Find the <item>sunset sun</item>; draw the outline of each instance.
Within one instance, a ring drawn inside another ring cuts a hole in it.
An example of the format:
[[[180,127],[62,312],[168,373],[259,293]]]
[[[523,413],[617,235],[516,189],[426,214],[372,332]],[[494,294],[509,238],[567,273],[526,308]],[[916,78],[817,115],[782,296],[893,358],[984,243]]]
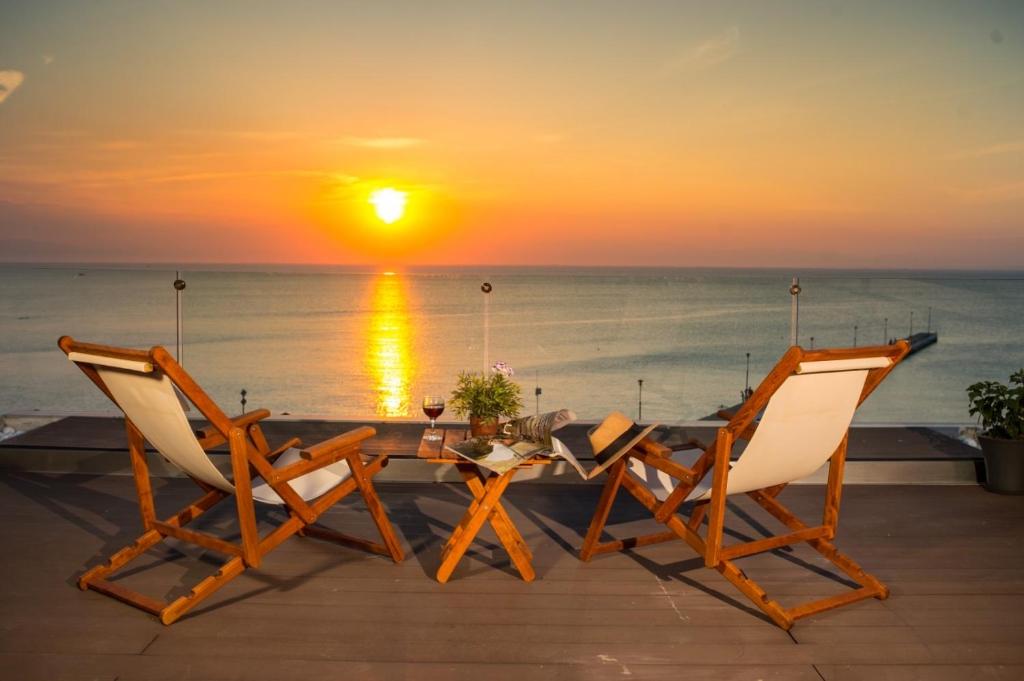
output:
[[[372,192],[369,198],[369,202],[374,206],[375,213],[380,220],[387,224],[391,224],[402,218],[404,213],[407,199],[406,193],[390,188],[384,188]]]

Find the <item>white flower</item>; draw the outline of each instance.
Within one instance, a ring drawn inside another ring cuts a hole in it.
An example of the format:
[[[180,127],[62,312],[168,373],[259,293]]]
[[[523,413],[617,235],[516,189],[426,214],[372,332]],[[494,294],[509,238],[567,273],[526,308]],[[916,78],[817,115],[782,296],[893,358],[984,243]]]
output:
[[[514,371],[512,367],[504,362],[498,361],[491,368],[494,373],[502,375],[506,377],[510,377],[514,376]]]

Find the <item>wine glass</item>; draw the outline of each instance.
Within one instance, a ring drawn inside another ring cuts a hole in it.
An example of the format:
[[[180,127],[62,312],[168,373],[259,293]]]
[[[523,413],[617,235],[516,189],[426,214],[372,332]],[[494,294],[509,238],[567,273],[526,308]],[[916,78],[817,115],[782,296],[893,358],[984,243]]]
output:
[[[436,431],[436,419],[443,413],[445,406],[444,398],[440,396],[428,395],[423,400],[422,407],[425,414],[430,420],[430,428],[424,436],[423,440],[433,441],[437,441],[441,439],[441,435]]]

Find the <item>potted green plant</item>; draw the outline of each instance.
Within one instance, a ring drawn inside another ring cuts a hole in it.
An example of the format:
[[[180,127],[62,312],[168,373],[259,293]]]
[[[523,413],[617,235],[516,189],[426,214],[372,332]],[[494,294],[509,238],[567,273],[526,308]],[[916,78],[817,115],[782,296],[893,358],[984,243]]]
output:
[[[1010,375],[1009,385],[994,381],[980,381],[967,388],[970,414],[978,416],[981,427],[979,437],[986,468],[987,489],[994,492],[1008,494],[1024,494],[1024,368]]]
[[[510,379],[514,373],[511,367],[502,362],[498,362],[492,367],[490,375],[471,372],[460,372],[456,386],[451,395],[450,405],[460,417],[469,416],[471,433],[474,437],[496,435],[500,417],[515,418],[523,406],[520,399],[520,386]]]

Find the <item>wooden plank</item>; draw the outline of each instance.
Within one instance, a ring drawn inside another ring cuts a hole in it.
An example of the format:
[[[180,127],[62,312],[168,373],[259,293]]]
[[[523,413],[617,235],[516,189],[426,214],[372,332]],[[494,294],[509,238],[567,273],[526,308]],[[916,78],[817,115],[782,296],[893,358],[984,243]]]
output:
[[[1024,677],[1024,666],[984,665],[961,664],[957,665],[910,665],[865,664],[861,665],[817,665],[817,670],[825,681],[958,681],[973,680],[996,681],[1018,681]]]
[[[195,678],[216,681],[305,681],[311,678],[370,678],[380,681],[406,681],[410,679],[457,681],[522,681],[566,681],[585,678],[589,681],[610,681],[623,679],[623,668],[613,660],[598,658],[586,665],[570,664],[545,665],[522,663],[502,664],[486,663],[460,664],[421,662],[401,660],[369,663],[361,660],[313,659],[279,659],[228,657],[221,655],[190,655],[186,657],[102,655],[41,656],[10,653],[0,655],[0,664],[20,681],[106,681],[118,678],[122,680],[175,681],[185,678]],[[773,681],[822,681],[810,665],[772,665],[767,668],[746,664],[731,665],[688,665],[685,670],[687,681],[749,681],[760,678]],[[680,666],[648,664],[637,670],[643,678],[658,681],[679,681]]]

